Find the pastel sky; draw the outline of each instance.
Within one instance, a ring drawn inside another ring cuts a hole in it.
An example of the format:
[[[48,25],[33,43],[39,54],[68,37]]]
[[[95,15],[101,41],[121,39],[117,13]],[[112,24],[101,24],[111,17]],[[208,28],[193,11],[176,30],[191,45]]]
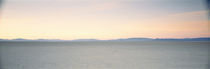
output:
[[[210,37],[209,24],[208,13],[206,8],[206,4],[204,0],[6,0],[4,2],[0,12],[1,12],[0,33],[0,38],[9,39],[21,38],[30,39],[83,39],[106,39],[129,38],[136,37],[159,38],[185,38],[206,37]]]

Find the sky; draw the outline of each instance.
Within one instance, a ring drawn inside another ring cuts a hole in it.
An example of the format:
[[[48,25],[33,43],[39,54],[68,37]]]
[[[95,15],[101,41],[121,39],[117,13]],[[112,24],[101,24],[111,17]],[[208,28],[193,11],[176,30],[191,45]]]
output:
[[[205,0],[4,0],[1,8],[0,20],[0,38],[7,39],[25,38],[26,39],[62,39],[66,40],[73,39],[106,39],[129,38],[143,37],[150,38],[189,38],[206,37],[210,37],[208,11]]]

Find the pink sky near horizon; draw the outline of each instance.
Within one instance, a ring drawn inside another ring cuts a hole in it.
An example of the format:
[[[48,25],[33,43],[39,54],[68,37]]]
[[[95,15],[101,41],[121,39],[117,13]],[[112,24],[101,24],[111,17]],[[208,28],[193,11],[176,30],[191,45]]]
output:
[[[12,0],[5,3],[3,7],[0,26],[0,38],[9,39],[21,38],[30,39],[63,39],[67,40],[72,39],[106,39],[129,38],[137,37],[156,38],[187,38],[206,37],[210,37],[208,14],[209,10],[201,9],[197,10],[196,8],[191,10],[181,10],[180,12],[181,7],[177,6],[171,6],[175,9],[171,9],[171,7],[167,7],[161,6],[162,2],[155,2],[158,7],[155,5],[148,5],[148,3],[144,3],[140,2],[142,4],[147,4],[145,5],[141,5],[133,3],[126,2],[124,3],[116,1],[104,2],[103,1],[87,3],[79,2],[72,2],[66,2],[70,4],[70,5],[65,4],[65,2],[53,3],[46,4],[42,1],[38,2],[25,2],[23,1],[19,2],[15,2],[16,0]],[[175,8],[178,7],[178,9]]]

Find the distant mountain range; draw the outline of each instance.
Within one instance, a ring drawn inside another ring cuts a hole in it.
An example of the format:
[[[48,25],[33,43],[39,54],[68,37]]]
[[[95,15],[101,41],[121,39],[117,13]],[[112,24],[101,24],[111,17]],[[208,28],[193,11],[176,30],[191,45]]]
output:
[[[210,41],[210,37],[205,37],[201,38],[184,38],[180,39],[174,38],[154,38],[156,39],[148,38],[131,38],[119,39],[105,40],[91,39],[81,39],[71,40],[67,40],[53,39],[37,39],[33,40],[29,39],[24,39],[20,38],[16,39],[0,39],[0,41],[57,41],[55,42],[60,41]]]

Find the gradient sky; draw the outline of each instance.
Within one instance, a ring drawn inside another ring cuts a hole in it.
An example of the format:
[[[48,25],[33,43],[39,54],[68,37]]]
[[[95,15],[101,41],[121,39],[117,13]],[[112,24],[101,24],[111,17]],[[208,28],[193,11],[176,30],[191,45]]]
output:
[[[137,37],[160,38],[183,38],[206,37],[210,37],[210,34],[208,21],[209,21],[206,8],[205,1],[201,0],[5,0],[3,6],[1,9],[0,38],[9,39],[21,38],[30,39],[41,39],[39,38],[48,39],[107,39],[126,38]]]

